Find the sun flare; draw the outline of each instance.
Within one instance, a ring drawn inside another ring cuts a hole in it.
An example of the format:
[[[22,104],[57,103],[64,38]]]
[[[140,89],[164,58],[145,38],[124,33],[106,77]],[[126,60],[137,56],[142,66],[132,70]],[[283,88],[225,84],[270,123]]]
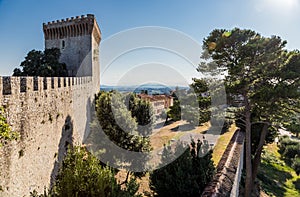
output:
[[[275,6],[279,8],[285,8],[289,9],[293,8],[297,6],[299,2],[299,0],[266,0],[269,5],[272,5],[272,3],[274,7]]]

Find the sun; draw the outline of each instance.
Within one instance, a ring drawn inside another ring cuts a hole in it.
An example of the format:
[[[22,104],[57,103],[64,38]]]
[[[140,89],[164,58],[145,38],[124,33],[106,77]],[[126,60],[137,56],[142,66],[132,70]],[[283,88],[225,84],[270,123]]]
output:
[[[274,4],[274,6],[279,7],[289,8],[293,8],[298,5],[298,0],[265,0],[268,1],[269,4]]]
[[[299,2],[299,0],[265,0],[269,6],[274,6],[278,8],[291,9],[296,8],[294,7],[298,6]]]
[[[299,6],[300,0],[256,0],[256,4],[255,7],[257,11],[263,12],[265,11],[269,12],[273,13],[272,12],[284,14],[290,14],[295,11],[299,11],[295,9],[299,8]]]

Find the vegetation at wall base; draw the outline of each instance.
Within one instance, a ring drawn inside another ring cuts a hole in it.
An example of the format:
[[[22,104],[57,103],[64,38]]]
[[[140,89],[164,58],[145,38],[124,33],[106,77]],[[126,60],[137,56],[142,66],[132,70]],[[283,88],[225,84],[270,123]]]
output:
[[[18,132],[12,131],[11,127],[10,126],[7,122],[6,116],[5,115],[5,111],[3,107],[0,107],[0,148],[6,143],[10,141],[19,139],[20,136]]]
[[[135,178],[130,179],[123,187],[117,183],[114,170],[106,166],[103,166],[97,158],[87,151],[85,147],[76,146],[74,147],[70,147],[60,169],[57,177],[53,187],[48,191],[45,190],[44,194],[38,195],[36,191],[31,192],[31,197],[96,197],[100,196],[107,197],[141,197],[136,193],[139,187],[139,186],[136,182]]]

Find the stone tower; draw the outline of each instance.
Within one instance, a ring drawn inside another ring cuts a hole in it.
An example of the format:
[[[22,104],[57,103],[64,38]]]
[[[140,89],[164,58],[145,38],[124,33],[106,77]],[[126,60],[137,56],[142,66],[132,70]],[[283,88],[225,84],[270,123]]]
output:
[[[100,78],[99,55],[99,46],[101,39],[101,32],[94,15],[90,14],[78,16],[50,22],[43,24],[43,29],[45,40],[45,49],[55,48],[59,48],[61,52],[60,62],[66,63],[68,71],[68,75],[74,77],[92,76],[94,84],[99,90],[100,84]]]

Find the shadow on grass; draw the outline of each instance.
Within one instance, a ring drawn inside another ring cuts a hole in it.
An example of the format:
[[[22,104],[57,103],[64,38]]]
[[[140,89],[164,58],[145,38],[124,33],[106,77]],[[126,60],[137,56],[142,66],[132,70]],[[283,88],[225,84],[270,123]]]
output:
[[[161,122],[156,124],[155,123],[154,129],[160,129],[164,127],[165,125],[166,127],[165,122]]]
[[[164,126],[170,125],[171,124],[175,122],[176,121],[170,120],[166,121],[164,121]]]
[[[294,185],[296,189],[300,191],[300,178],[297,179],[297,180],[293,182]]]
[[[262,162],[261,164],[260,171],[258,175],[259,180],[260,180],[262,185],[264,189],[267,193],[271,193],[276,196],[279,197],[284,197],[286,190],[284,187],[284,185],[287,180],[292,178],[292,175],[289,173],[285,171],[281,170],[274,164],[266,162]]]
[[[195,129],[196,128],[195,125],[191,124],[187,123],[189,124],[180,125],[175,127],[170,130],[175,132],[179,131],[190,131]]]
[[[178,131],[179,127],[180,126],[175,126],[177,127],[171,128],[171,131],[176,132]]]

